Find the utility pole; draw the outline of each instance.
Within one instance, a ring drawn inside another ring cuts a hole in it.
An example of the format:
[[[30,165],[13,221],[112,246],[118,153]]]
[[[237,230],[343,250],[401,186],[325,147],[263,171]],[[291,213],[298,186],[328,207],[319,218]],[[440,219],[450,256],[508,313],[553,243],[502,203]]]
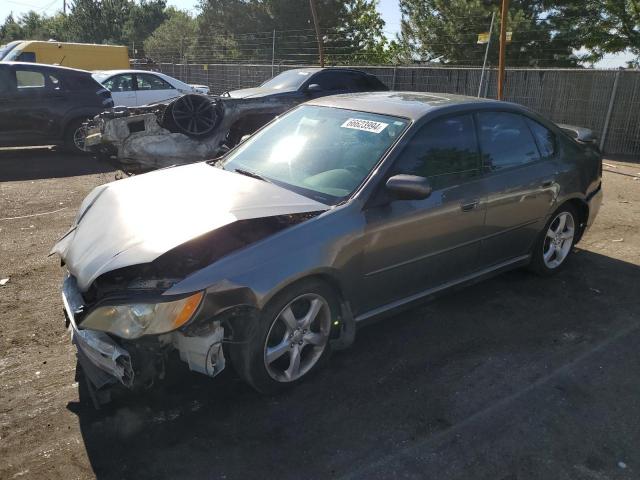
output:
[[[491,41],[494,23],[495,17],[495,10],[492,14],[488,38],[486,47],[481,75],[479,85],[477,97],[480,98],[486,67]]]
[[[320,31],[317,13],[316,9],[315,0],[309,0],[310,7],[314,24],[317,39],[318,47],[320,67],[324,67],[324,57],[323,42]]]
[[[507,19],[509,4],[509,0],[502,0],[501,15],[500,33],[499,56],[498,93],[498,100],[502,100],[503,98],[505,73],[505,61],[506,43],[507,23]]]
[[[274,28],[272,38],[272,53],[271,72],[271,77],[275,76],[274,75],[275,57],[275,49],[276,35],[276,31]]]
[[[66,0],[63,0],[63,15],[66,15]]]

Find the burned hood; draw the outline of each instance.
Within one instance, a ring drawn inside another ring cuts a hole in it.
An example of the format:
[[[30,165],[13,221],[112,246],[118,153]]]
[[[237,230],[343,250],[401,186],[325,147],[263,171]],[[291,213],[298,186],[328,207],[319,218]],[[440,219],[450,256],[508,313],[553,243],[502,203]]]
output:
[[[201,235],[240,220],[327,210],[328,206],[267,182],[219,169],[202,162],[185,166],[161,170],[100,186],[93,190],[83,202],[72,229],[54,246],[52,252],[60,255],[72,275],[76,277],[80,289],[84,291],[103,273],[129,266],[151,262],[168,251]]]

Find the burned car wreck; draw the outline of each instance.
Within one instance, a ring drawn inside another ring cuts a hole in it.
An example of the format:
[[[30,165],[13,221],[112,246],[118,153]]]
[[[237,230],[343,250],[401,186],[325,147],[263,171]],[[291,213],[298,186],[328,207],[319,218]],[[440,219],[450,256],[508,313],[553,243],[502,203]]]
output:
[[[70,230],[53,246],[67,273],[62,292],[65,312],[85,377],[96,392],[117,385],[132,389],[149,387],[164,376],[165,367],[175,351],[190,370],[214,377],[229,363],[239,376],[258,391],[272,393],[303,380],[324,363],[333,348],[344,348],[354,341],[355,325],[511,268],[526,266],[545,276],[562,269],[575,244],[597,215],[602,197],[600,155],[591,147],[573,140],[552,123],[518,105],[464,97],[401,92],[378,92],[327,97],[302,104],[277,119],[219,159],[167,168],[99,186],[86,197]],[[498,160],[501,155],[521,161],[511,175],[491,175],[481,162]],[[474,114],[482,127],[483,141],[458,150],[461,138],[475,139]],[[542,157],[543,148],[555,148],[554,156]],[[504,150],[504,136],[518,137]]]
[[[187,94],[170,101],[138,107],[116,107],[99,114],[88,123],[85,144],[88,149],[117,164],[119,168],[132,173],[213,158],[239,143],[243,136],[251,134],[278,115],[303,102],[323,96],[350,92],[387,90],[386,86],[374,76],[360,71],[342,68],[305,68],[286,71],[257,87],[226,92],[220,96],[210,96],[195,94]]]

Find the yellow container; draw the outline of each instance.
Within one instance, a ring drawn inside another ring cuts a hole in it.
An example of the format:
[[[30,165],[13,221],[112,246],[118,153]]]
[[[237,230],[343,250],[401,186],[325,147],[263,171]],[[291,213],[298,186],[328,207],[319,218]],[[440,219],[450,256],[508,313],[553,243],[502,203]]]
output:
[[[51,41],[25,41],[18,45],[5,57],[3,61],[20,61],[64,66],[88,70],[130,69],[130,65],[127,47],[123,46],[59,42]]]

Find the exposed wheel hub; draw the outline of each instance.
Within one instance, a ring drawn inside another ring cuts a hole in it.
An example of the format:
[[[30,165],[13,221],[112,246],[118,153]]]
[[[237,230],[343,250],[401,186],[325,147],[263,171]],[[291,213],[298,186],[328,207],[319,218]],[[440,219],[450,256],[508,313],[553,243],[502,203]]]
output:
[[[302,345],[304,342],[304,336],[307,332],[307,330],[306,329],[296,328],[290,335],[291,349],[295,344]]]

